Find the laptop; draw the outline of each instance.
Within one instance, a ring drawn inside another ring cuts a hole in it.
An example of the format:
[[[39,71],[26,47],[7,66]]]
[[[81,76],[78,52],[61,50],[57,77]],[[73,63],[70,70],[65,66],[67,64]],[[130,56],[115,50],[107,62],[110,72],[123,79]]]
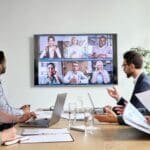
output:
[[[21,123],[20,126],[23,127],[34,127],[43,128],[47,128],[52,125],[56,123],[60,120],[64,105],[67,94],[68,93],[61,93],[63,94],[58,94],[56,100],[54,107],[54,109],[52,113],[52,115],[50,119],[49,118],[33,119],[24,123]]]
[[[95,114],[104,114],[103,107],[95,107],[94,103],[90,94],[89,92],[88,95],[88,96],[90,100],[93,110]]]

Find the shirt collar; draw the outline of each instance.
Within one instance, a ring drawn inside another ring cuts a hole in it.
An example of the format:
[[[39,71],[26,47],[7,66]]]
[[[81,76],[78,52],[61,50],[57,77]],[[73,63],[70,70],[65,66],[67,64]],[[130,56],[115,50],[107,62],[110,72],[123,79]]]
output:
[[[139,73],[137,77],[136,78],[135,77],[133,81],[134,85],[135,85],[139,77],[142,73],[143,72]]]

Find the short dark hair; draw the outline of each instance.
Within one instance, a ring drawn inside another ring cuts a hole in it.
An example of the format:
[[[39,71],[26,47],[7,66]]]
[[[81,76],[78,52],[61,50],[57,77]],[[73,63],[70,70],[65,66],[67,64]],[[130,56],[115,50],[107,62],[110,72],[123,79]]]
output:
[[[55,41],[55,37],[53,35],[49,35],[51,36],[48,36],[48,42],[49,40],[49,39],[53,39],[53,41]]]
[[[53,63],[48,63],[47,66],[47,68],[50,64],[55,70],[55,64]]]
[[[135,68],[137,69],[141,69],[143,64],[143,59],[142,55],[141,55],[135,51],[131,50],[132,51],[128,51],[124,53],[123,57],[126,61],[128,65],[133,64],[134,64]]]
[[[4,52],[0,50],[0,64],[4,63],[5,59],[5,57]]]

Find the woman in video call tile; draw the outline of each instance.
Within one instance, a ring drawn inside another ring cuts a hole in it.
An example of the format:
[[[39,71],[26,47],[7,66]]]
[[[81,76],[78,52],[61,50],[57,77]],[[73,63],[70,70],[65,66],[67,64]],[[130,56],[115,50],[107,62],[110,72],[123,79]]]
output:
[[[96,70],[94,71],[92,76],[91,83],[106,84],[110,82],[110,77],[107,71],[107,70],[104,69],[103,62],[101,61],[97,61],[95,66]]]
[[[41,58],[61,58],[61,55],[60,50],[57,45],[55,41],[55,37],[53,36],[48,36],[48,44],[41,54],[40,57]]]
[[[67,58],[83,58],[84,56],[84,52],[82,46],[81,47],[78,43],[78,41],[76,37],[72,37],[71,40],[71,47],[70,45],[67,49],[67,51],[64,57]]]

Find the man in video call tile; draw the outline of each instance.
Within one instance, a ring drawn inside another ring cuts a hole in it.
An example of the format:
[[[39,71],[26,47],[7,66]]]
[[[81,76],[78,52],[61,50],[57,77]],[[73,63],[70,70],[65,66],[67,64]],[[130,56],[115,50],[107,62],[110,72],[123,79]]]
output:
[[[85,74],[81,71],[79,71],[79,66],[78,62],[72,62],[72,70],[67,72],[64,78],[64,83],[69,84],[67,83],[72,84],[87,84],[88,82],[88,77],[84,75]]]
[[[43,77],[45,78],[40,79],[40,84],[47,84],[45,85],[52,84],[58,84],[62,83],[63,78],[60,76],[56,70],[55,65],[54,63],[48,63],[47,66],[47,76]]]
[[[107,40],[105,36],[101,36],[99,39],[99,43],[97,44],[100,44],[93,49],[92,57],[97,58],[108,58],[106,57],[112,58],[112,54],[113,50],[112,51],[112,46],[106,44],[108,43],[106,42]]]

